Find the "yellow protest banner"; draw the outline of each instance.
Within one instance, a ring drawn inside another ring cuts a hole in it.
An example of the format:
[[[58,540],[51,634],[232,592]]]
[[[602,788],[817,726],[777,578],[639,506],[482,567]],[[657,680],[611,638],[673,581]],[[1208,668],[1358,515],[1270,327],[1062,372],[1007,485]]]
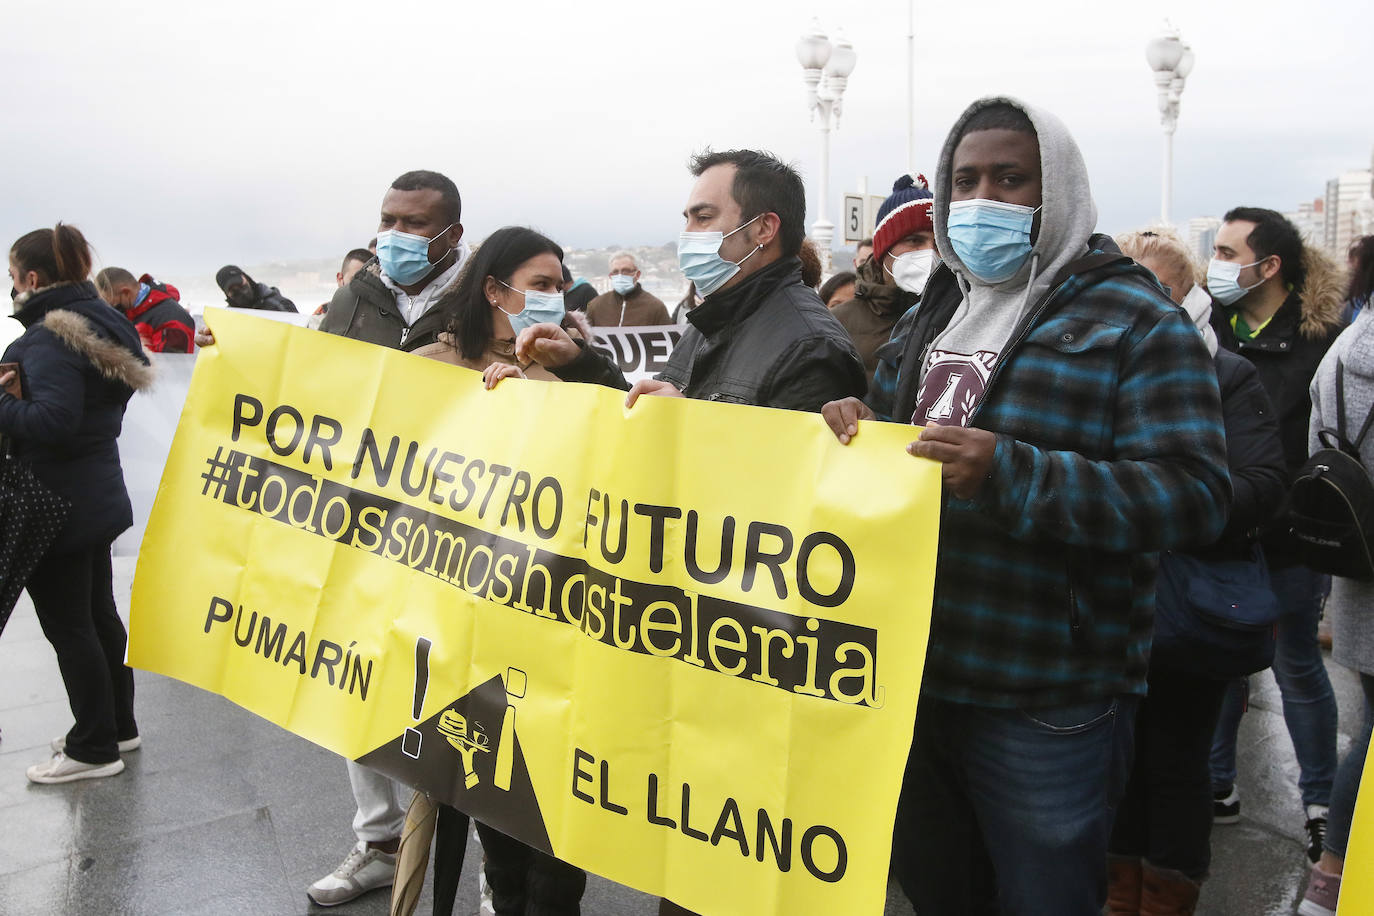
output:
[[[622,393],[585,385],[509,380],[486,392],[477,373],[337,337],[222,312],[210,319],[219,344],[201,354],[140,554],[131,612],[129,664],[210,689],[301,736],[421,788],[513,836],[588,870],[707,914],[881,913],[895,804],[912,729],[928,631],[939,509],[939,466],[904,454],[911,427],[869,423],[851,447],[840,446],[816,415],[651,397],[626,411]]]
[[[1356,803],[1351,831],[1348,843],[1338,907],[1338,916],[1365,916],[1374,912],[1374,755],[1366,759]]]

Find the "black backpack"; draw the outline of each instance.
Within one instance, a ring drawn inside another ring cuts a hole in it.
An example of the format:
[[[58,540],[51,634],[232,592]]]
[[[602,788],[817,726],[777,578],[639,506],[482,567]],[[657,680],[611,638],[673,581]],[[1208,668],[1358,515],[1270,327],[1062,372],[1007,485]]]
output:
[[[1346,435],[1343,383],[1343,364],[1338,360],[1336,370],[1336,430],[1324,429],[1317,434],[1323,447],[1313,454],[1297,473],[1290,488],[1282,515],[1304,564],[1317,571],[1352,579],[1374,580],[1374,553],[1371,549],[1374,532],[1374,483],[1360,458],[1360,447],[1374,420],[1374,410],[1366,417],[1353,443]]]

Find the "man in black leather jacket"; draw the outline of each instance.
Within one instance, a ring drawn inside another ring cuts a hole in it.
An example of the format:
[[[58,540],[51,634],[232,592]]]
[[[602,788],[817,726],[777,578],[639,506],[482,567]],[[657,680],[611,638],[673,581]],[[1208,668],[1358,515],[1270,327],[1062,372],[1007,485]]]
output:
[[[718,255],[736,269],[687,314],[689,325],[661,374],[631,387],[613,362],[551,323],[524,330],[516,345],[520,360],[534,359],[566,380],[592,382],[629,390],[628,405],[642,394],[683,397],[814,412],[835,397],[860,396],[866,388],[863,366],[844,329],[812,290],[802,283],[798,254],[804,235],[805,189],[796,171],[766,153],[744,150],[704,153],[695,157],[690,168],[696,179],[684,214],[687,232],[723,232]]]

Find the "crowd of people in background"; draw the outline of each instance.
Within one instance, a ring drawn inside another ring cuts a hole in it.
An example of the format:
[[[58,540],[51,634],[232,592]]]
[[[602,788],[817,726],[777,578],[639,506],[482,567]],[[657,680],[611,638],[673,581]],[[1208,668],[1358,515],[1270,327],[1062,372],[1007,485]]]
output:
[[[1374,288],[1374,236],[1350,246],[1346,277],[1277,211],[1240,205],[1227,213],[1205,269],[1169,227],[1102,236],[1080,148],[1057,117],[1009,98],[975,101],[951,128],[932,175],[900,175],[848,270],[823,278],[819,252],[804,235],[805,187],[794,169],[766,153],[740,149],[696,155],[677,256],[689,290],[673,309],[645,289],[635,255],[619,250],[606,263],[607,292],[571,273],[555,240],[512,224],[469,246],[458,186],[437,171],[408,171],[384,190],[376,240],[344,255],[333,296],[309,318],[319,330],[482,372],[488,389],[511,377],[605,385],[640,396],[684,397],[816,413],[845,446],[873,419],[920,426],[907,451],[941,464],[945,500],[925,676],[893,833],[892,873],[919,913],[1190,914],[1209,873],[1211,827],[1239,819],[1235,742],[1253,665],[1202,646],[1164,642],[1155,622],[1223,563],[1276,604],[1272,662],[1301,775],[1293,805],[1306,833],[1310,875],[1300,914],[1333,916],[1374,714],[1374,586],[1307,568],[1278,515],[1289,481],[1337,420],[1357,429],[1374,408],[1374,338],[1367,307]],[[27,584],[45,634],[54,645],[76,723],[28,777],[44,784],[115,775],[140,742],[111,583],[110,541],[131,522],[115,444],[125,403],[148,382],[148,353],[189,353],[215,342],[187,313],[174,286],[113,266],[92,276],[89,246],[72,226],[26,233],[8,252],[16,315],[27,330],[4,354],[23,390],[0,392],[0,429],[43,482],[70,500],[72,517]],[[341,864],[306,890],[326,907],[393,884],[407,808],[431,827],[407,842],[433,842],[435,914],[452,913],[469,818],[350,760],[354,843]],[[586,874],[478,823],[495,913],[578,913]],[[615,362],[589,344],[595,328],[682,323],[684,333],[659,376],[630,385]],[[1366,715],[1344,760],[1336,754],[1337,709],[1316,633],[1323,612],[1333,617],[1334,659],[1360,673]],[[282,293],[228,264],[215,277],[229,307],[296,313]],[[1374,440],[1358,456],[1374,472]],[[688,912],[664,899],[660,913]]]

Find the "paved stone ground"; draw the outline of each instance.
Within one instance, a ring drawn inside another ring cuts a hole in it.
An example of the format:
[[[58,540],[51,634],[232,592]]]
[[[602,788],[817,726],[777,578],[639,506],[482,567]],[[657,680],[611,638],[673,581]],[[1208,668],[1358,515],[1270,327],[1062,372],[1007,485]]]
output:
[[[25,767],[46,757],[48,740],[69,728],[70,713],[53,655],[24,597],[0,643],[0,916],[39,914],[182,914],[386,914],[387,895],[379,892],[328,911],[313,905],[303,893],[307,885],[336,866],[350,847],[353,805],[342,760],[211,694],[169,679],[137,672],[137,707],[145,747],[126,756],[127,771],[119,777],[61,786],[31,786],[24,777]],[[1214,831],[1214,877],[1204,886],[1200,914],[1292,914],[1307,872],[1296,783],[1297,770],[1272,678],[1260,677],[1240,737],[1243,821]],[[653,914],[656,906],[648,896],[593,876],[583,903],[586,914]],[[1341,752],[1360,713],[1358,681],[1346,669],[1329,664],[1340,702]],[[132,558],[116,558],[116,596],[126,608],[132,576]],[[467,868],[460,894],[463,916],[476,913],[476,868]],[[896,886],[890,887],[887,916],[912,916]],[[480,850],[472,843],[467,862],[480,862]],[[429,912],[428,888],[418,912]]]

